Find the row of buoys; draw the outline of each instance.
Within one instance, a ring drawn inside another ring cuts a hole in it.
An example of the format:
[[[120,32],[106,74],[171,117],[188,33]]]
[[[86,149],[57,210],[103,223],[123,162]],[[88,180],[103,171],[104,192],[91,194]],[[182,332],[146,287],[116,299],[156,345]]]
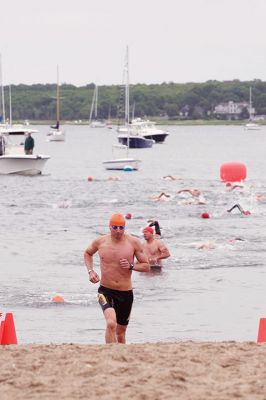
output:
[[[247,176],[247,170],[246,165],[240,162],[226,162],[220,166],[220,177],[223,182],[237,182],[245,180]],[[131,165],[126,165],[123,169],[123,171],[128,172],[133,171],[134,169]],[[90,182],[94,180],[93,176],[88,176],[87,179]]]

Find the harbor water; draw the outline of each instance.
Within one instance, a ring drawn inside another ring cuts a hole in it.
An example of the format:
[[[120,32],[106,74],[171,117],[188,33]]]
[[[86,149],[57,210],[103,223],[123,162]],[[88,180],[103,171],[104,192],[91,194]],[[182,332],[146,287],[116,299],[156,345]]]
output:
[[[142,161],[139,171],[105,171],[102,165],[103,161],[112,158],[112,147],[117,141],[115,129],[93,129],[86,126],[67,125],[65,142],[46,142],[47,126],[38,126],[39,132],[33,135],[35,140],[35,154],[46,154],[50,156],[42,175],[34,177],[16,176],[0,176],[1,190],[0,209],[1,213],[0,236],[1,249],[0,274],[0,313],[13,312],[19,343],[68,343],[99,344],[104,342],[105,324],[101,309],[97,303],[97,285],[90,284],[83,259],[83,253],[88,244],[99,235],[108,233],[108,221],[112,212],[131,213],[133,218],[127,221],[126,231],[142,239],[142,230],[150,219],[158,219],[162,229],[162,239],[169,249],[171,257],[165,261],[162,272],[139,273],[133,271],[134,304],[127,335],[128,343],[134,343],[191,340],[199,341],[256,340],[259,318],[266,317],[265,285],[266,279],[265,225],[266,221],[266,126],[257,131],[246,131],[240,126],[172,126],[167,128],[170,133],[164,144],[154,144],[152,148],[131,150],[129,155]],[[232,190],[220,180],[220,165],[231,161],[243,162],[247,168],[247,178],[242,187]],[[191,196],[176,192],[188,188],[200,189],[203,204],[191,203]],[[251,215],[242,215],[236,210],[230,213],[226,211],[238,202]],[[152,197],[163,192],[170,194],[166,201],[157,201]],[[55,304],[51,300],[58,293],[66,300],[61,304]],[[200,218],[201,212],[209,212],[210,219]],[[99,259],[95,255],[94,268],[99,271]],[[168,175],[175,176],[175,180],[162,179]],[[117,176],[119,180],[110,179]]]

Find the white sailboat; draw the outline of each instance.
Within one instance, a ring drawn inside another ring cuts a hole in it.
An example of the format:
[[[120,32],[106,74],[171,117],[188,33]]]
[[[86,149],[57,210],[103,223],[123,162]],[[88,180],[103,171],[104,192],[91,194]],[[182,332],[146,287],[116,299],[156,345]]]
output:
[[[0,134],[0,175],[12,174],[25,175],[37,175],[42,173],[43,168],[50,156],[44,155],[27,155],[23,154],[23,147],[15,146],[7,142],[7,139],[5,135]]]
[[[129,151],[129,133],[130,135],[129,128],[129,71],[128,52],[128,48],[127,46],[123,75],[123,82],[125,85],[125,117],[126,125],[128,128],[127,135],[128,133],[128,138],[127,145],[114,145],[112,149],[118,148],[122,149],[126,151],[126,157],[122,158],[113,158],[109,160],[103,161],[103,164],[106,170],[138,170],[141,160],[130,158],[128,153]]]
[[[106,125],[104,121],[98,119],[98,87],[96,84],[95,86],[92,101],[91,108],[90,112],[89,125],[91,128],[104,128]]]
[[[245,126],[245,130],[260,130],[260,125],[254,122],[254,110],[252,106],[252,89],[250,86],[249,93],[249,121]]]
[[[60,126],[60,93],[59,74],[59,68],[57,65],[57,80],[56,99],[56,124],[52,126],[51,125],[51,129],[47,135],[47,140],[50,141],[61,141],[59,142],[65,141],[65,133],[64,129]]]

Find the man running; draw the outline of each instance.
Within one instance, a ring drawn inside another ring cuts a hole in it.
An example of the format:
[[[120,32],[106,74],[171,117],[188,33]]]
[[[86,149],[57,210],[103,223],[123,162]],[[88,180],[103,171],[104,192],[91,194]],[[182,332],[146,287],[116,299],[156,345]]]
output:
[[[127,326],[129,322],[131,310],[133,302],[133,295],[131,277],[133,271],[144,272],[148,272],[150,268],[147,257],[144,252],[141,242],[137,238],[125,233],[125,229],[126,219],[120,214],[113,214],[110,219],[109,224],[110,233],[106,235],[98,237],[89,245],[84,254],[84,259],[89,275],[89,279],[93,284],[100,282],[98,293],[98,301],[103,311],[106,322],[106,330],[105,337],[106,343],[126,343],[125,337]],[[97,251],[99,255],[100,261],[101,279],[93,267],[93,256]],[[135,257],[137,261],[134,262]]]

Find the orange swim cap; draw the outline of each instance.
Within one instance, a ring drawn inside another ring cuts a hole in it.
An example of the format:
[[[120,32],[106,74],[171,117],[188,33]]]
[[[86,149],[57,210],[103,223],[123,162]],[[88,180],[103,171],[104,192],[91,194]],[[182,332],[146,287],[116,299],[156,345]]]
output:
[[[112,215],[109,222],[110,225],[120,226],[124,226],[126,223],[125,219],[123,215],[119,213],[116,213]]]

